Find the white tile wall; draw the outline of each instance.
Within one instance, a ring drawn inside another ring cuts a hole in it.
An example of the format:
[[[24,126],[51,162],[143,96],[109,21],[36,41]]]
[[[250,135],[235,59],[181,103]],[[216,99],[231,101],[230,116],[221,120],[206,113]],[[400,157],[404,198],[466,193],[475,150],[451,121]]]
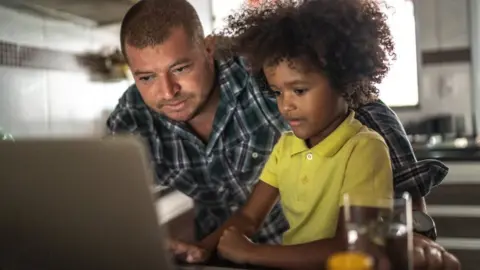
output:
[[[118,99],[130,83],[126,81],[122,81],[114,83],[92,82],[86,73],[4,67],[0,66],[0,126],[17,137],[46,136],[81,136],[102,133],[104,129],[104,122],[109,111],[113,109]],[[0,7],[0,40],[26,45],[78,53],[90,51],[96,52],[106,47],[119,47],[119,24],[111,25],[99,28],[90,28],[63,21],[56,21],[21,13],[10,9]],[[210,0],[191,0],[192,5],[196,8],[207,34],[211,32],[212,26]]]
[[[0,67],[0,126],[2,126],[8,131],[18,134],[31,135],[37,132],[45,132],[47,128],[48,116],[46,83],[46,71],[25,69],[16,69]],[[30,123],[36,123],[31,126]]]
[[[87,135],[97,130],[94,125],[98,125],[98,120],[104,110],[111,110],[119,97],[129,84],[127,82],[113,83],[91,82],[87,74],[76,72],[68,72],[8,67],[2,66],[0,70],[0,125],[16,137],[66,135]],[[61,21],[55,21],[20,13],[6,8],[0,8],[0,39],[7,41],[25,45],[79,53],[99,49],[104,46],[116,46],[118,41],[118,28],[93,29]]]
[[[18,136],[47,135],[82,132],[86,135],[99,128],[91,123],[100,121],[103,111],[113,108],[118,97],[129,83],[106,83],[90,82],[85,74],[0,67],[0,125]],[[97,29],[90,29],[69,23],[47,20],[0,7],[0,39],[22,44],[75,52],[95,51],[107,45],[118,46],[119,25],[114,25]],[[398,114],[402,120],[407,121],[440,112],[455,112],[470,117],[470,64],[454,64],[452,65],[428,66],[421,69],[420,86],[420,109],[406,111],[399,109]],[[419,49],[434,49],[468,46],[467,0],[414,0],[417,15]],[[207,35],[212,28],[210,0],[190,0],[199,13]],[[467,118],[468,130],[470,122]]]
[[[19,43],[17,44],[29,45],[36,44],[39,46],[44,46],[44,24],[42,19],[38,18],[0,7],[0,39],[5,41]]]

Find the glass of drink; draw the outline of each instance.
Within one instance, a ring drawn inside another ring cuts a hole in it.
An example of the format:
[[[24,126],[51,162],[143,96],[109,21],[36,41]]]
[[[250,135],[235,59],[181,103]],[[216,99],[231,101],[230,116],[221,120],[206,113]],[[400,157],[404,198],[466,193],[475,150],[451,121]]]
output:
[[[367,251],[372,252],[372,248],[386,255],[390,262],[392,270],[413,270],[413,246],[412,217],[412,207],[410,194],[406,193],[400,198],[390,199],[366,198],[362,195],[348,194],[344,195],[343,202],[343,213],[347,235],[348,247],[351,250]]]

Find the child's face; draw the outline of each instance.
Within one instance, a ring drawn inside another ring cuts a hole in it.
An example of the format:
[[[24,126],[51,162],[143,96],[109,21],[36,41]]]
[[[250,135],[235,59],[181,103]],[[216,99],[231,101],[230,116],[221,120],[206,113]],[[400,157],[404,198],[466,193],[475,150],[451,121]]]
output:
[[[271,88],[277,96],[278,107],[280,112],[289,123],[296,136],[309,142],[312,146],[318,143],[335,129],[347,112],[348,107],[344,99],[331,87],[328,79],[322,73],[314,71],[308,71],[301,66],[298,62],[282,61],[278,65],[269,67],[264,67],[264,73]]]

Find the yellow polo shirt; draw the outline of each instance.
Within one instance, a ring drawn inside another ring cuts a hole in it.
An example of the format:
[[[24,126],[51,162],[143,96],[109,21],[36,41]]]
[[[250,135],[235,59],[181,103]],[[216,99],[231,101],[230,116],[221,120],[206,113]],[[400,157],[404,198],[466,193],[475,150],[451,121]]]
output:
[[[271,155],[264,168],[260,177],[261,181],[279,189],[282,207],[291,228],[283,236],[283,244],[288,245],[299,244],[332,237],[336,234],[337,221],[340,208],[343,203],[343,194],[348,193],[355,197],[356,201],[362,201],[365,206],[375,207],[380,199],[391,199],[393,195],[393,183],[392,172],[388,148],[383,139],[379,134],[369,129],[354,118],[354,111],[341,124],[341,125],[326,138],[313,148],[308,148],[303,140],[296,137],[290,132],[283,135],[275,146]]]

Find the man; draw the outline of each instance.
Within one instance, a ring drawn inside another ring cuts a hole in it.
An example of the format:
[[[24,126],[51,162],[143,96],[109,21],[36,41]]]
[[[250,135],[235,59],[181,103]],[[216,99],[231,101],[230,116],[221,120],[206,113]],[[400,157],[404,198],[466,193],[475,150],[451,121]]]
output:
[[[108,119],[107,126],[113,134],[123,132],[140,134],[148,140],[159,184],[177,189],[195,200],[197,244],[193,245],[171,242],[176,252],[186,252],[188,256],[208,254],[217,246],[204,238],[217,228],[245,202],[264,164],[281,132],[287,129],[279,114],[275,103],[261,77],[249,74],[247,64],[237,57],[215,57],[215,38],[205,38],[197,13],[187,0],[169,0],[155,1],[141,0],[131,8],[122,22],[121,35],[122,50],[135,79],[135,85],[131,86],[120,99],[119,103]],[[394,177],[395,193],[399,195],[406,190],[413,195],[416,214],[428,218],[423,198],[433,186],[438,185],[447,173],[447,168],[438,161],[417,162],[402,126],[394,113],[380,101],[357,109],[357,118],[363,123],[381,134],[390,148]],[[459,263],[455,258],[432,240],[417,233],[415,237],[416,253],[415,263],[422,269],[458,269]],[[278,204],[272,210],[261,231],[253,240],[264,243],[278,243],[287,225]],[[418,230],[425,234],[433,230]]]

